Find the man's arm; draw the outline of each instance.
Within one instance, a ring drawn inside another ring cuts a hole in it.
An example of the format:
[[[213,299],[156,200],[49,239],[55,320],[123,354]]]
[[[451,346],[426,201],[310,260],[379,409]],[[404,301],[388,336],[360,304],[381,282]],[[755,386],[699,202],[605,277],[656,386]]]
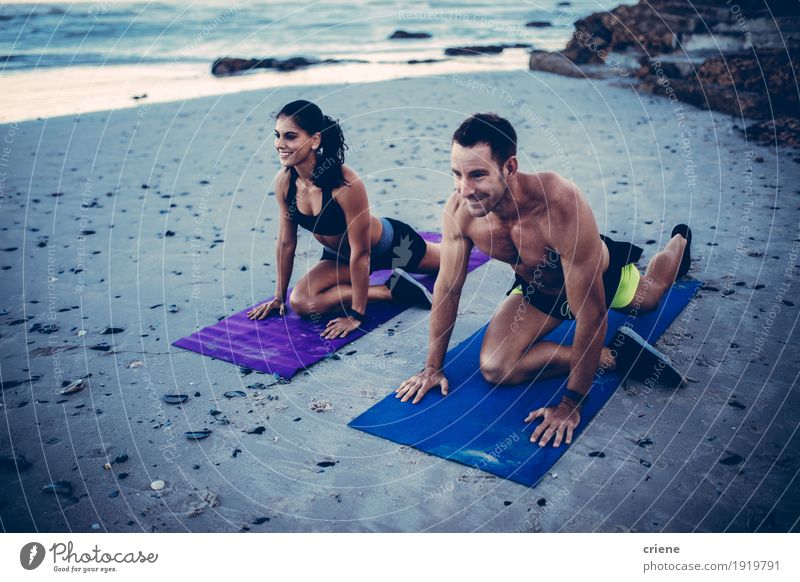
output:
[[[467,276],[470,253],[473,245],[472,241],[464,236],[463,227],[455,216],[458,211],[459,200],[453,195],[446,206],[443,219],[443,233],[441,249],[440,268],[434,287],[430,329],[428,354],[425,366],[441,370],[455,322],[462,289]]]
[[[472,241],[464,236],[464,221],[459,219],[459,197],[455,194],[448,200],[443,217],[443,234],[440,255],[440,267],[434,288],[428,351],[425,367],[422,371],[403,382],[396,392],[404,403],[413,397],[413,404],[418,403],[431,388],[440,384],[443,396],[447,394],[449,387],[442,371],[445,356],[455,323],[461,293],[467,274],[470,253],[473,245]]]
[[[580,394],[586,394],[590,389],[599,363],[607,326],[607,312],[603,282],[603,246],[591,208],[575,185],[565,181],[566,197],[561,217],[563,221],[562,228],[558,228],[553,241],[561,257],[568,303],[576,321],[575,335],[572,346],[567,389]]]
[[[571,350],[570,371],[566,388],[580,395],[586,395],[590,389],[599,363],[607,325],[607,310],[605,304],[602,263],[603,257],[603,244],[590,208],[575,184],[555,176],[552,187],[551,224],[550,244],[559,252],[564,273],[567,299],[576,321],[575,334]],[[579,424],[581,404],[565,395],[557,406],[541,408],[530,413],[525,420],[530,422],[542,416],[543,421],[532,433],[531,440],[544,447],[553,437],[553,447],[559,447],[563,438],[567,444],[571,443],[573,431]]]

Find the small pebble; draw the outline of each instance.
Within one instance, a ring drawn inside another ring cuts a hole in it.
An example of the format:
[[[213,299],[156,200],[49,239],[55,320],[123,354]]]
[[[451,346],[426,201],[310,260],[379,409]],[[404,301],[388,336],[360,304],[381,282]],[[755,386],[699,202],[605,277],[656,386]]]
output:
[[[166,484],[163,480],[155,480],[157,481],[153,481],[150,485],[150,488],[155,491],[158,491],[163,490]]]

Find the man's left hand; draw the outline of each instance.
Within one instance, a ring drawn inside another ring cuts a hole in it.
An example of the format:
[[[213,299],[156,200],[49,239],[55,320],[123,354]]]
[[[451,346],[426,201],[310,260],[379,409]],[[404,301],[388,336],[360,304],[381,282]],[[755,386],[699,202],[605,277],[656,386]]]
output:
[[[360,322],[354,318],[347,316],[333,319],[334,320],[329,321],[325,329],[321,334],[321,338],[328,339],[344,338],[351,332],[359,327]]]
[[[573,431],[580,422],[579,405],[562,401],[558,406],[542,408],[533,411],[526,417],[525,422],[529,423],[539,418],[543,418],[542,422],[533,432],[530,439],[535,444],[538,440],[539,447],[544,447],[555,434],[552,447],[559,447],[563,439],[569,445],[572,439]]]

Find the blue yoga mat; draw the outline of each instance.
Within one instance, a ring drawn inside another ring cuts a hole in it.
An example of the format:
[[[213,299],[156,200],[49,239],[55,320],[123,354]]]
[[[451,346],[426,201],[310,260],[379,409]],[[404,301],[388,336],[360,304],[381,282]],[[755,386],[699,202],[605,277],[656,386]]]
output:
[[[543,406],[554,405],[560,401],[565,381],[564,377],[539,381],[528,385],[492,387],[482,378],[478,365],[485,326],[449,352],[446,357],[445,370],[450,383],[450,394],[443,398],[438,388],[431,390],[419,404],[402,403],[392,393],[349,423],[350,427],[503,477],[530,486],[534,486],[570,447],[563,444],[556,449],[550,444],[543,448],[530,442],[530,434],[540,421],[526,425],[523,420],[531,411]],[[610,343],[616,330],[626,323],[652,344],[656,341],[691,300],[701,283],[695,279],[675,284],[662,301],[657,311],[635,318],[611,311],[605,343]],[[619,373],[608,372],[596,377],[589,400],[583,408],[580,423],[573,435],[572,445],[623,380]],[[574,322],[565,322],[544,338],[549,341],[571,344],[574,333]]]

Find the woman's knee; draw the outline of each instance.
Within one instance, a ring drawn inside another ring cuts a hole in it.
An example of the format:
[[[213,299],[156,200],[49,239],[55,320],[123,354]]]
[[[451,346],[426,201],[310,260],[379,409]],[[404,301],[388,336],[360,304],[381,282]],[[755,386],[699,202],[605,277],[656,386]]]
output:
[[[289,303],[292,310],[298,315],[302,317],[310,316],[314,311],[313,303],[310,299],[308,295],[301,292],[295,287],[289,299]]]

